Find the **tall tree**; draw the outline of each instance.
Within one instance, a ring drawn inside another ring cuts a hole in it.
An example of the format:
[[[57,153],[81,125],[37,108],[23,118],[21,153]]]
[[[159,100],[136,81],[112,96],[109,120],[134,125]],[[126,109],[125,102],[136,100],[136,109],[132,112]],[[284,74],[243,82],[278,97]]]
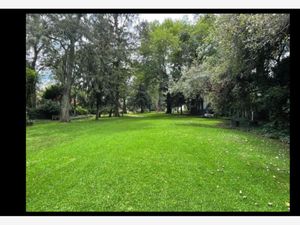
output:
[[[113,112],[115,116],[120,116],[119,112],[120,106],[120,100],[123,90],[123,94],[124,92],[125,86],[128,79],[131,57],[132,57],[132,50],[134,42],[132,30],[133,30],[133,23],[135,18],[135,14],[112,14],[107,16],[113,29],[113,33],[112,42],[113,40],[112,49],[113,47],[112,56],[112,65],[113,71],[111,77],[111,90],[113,94],[114,106]]]
[[[96,121],[101,114],[101,110],[109,105],[111,101],[108,101],[108,99],[112,99],[111,80],[113,72],[113,65],[112,61],[113,57],[113,28],[109,22],[107,15],[103,14],[98,14],[96,15],[90,15],[89,19],[87,23],[89,30],[86,34],[87,40],[83,47],[81,51],[80,58],[80,65],[81,74],[83,77],[84,83],[90,95],[93,100],[96,107]]]
[[[47,23],[47,27],[46,36],[50,43],[47,50],[47,65],[52,69],[55,74],[57,78],[61,83],[63,88],[61,104],[61,115],[60,120],[63,122],[69,122],[70,120],[69,109],[70,111],[70,95],[71,87],[73,83],[74,79],[75,59],[76,52],[79,48],[82,37],[83,29],[83,19],[81,14],[48,14],[44,16]]]
[[[31,91],[29,106],[35,108],[36,106],[36,88],[38,80],[38,72],[40,71],[41,67],[41,66],[37,64],[38,61],[42,54],[45,49],[45,45],[47,44],[47,41],[45,37],[45,32],[46,24],[44,20],[42,19],[42,15],[34,14],[27,14],[26,17],[26,56],[27,66],[31,69],[37,72],[36,73],[35,79],[31,79],[31,87],[30,91]]]

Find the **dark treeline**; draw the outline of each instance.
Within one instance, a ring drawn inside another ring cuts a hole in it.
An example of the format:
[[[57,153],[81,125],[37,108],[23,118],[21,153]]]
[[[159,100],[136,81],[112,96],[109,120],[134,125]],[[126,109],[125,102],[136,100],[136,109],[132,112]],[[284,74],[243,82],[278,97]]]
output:
[[[263,121],[271,123],[279,129],[289,129],[289,114],[290,106],[289,89],[289,60],[290,22],[288,14],[251,14],[195,15],[193,22],[186,19],[178,20],[165,19],[164,23],[141,21],[137,14],[28,14],[26,26],[27,59],[26,78],[26,88],[27,110],[31,117],[48,117],[54,114],[60,114],[60,121],[70,121],[70,115],[94,113],[97,120],[103,113],[112,116],[119,116],[130,111],[142,112],[151,111],[163,111],[167,113],[187,113],[196,114],[213,113],[217,115],[248,119],[252,121]],[[38,90],[38,84],[40,77],[45,71],[51,73],[56,84],[49,87],[44,91]]]

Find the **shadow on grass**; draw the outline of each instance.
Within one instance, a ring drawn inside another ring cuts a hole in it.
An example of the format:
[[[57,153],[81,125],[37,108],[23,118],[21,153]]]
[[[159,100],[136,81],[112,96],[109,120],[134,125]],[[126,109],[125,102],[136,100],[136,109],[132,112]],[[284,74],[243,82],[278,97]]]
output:
[[[202,117],[188,114],[179,114],[175,113],[171,114],[167,114],[162,112],[158,113],[154,113],[153,112],[149,113],[142,113],[132,114],[128,114],[123,117],[119,117],[122,118],[138,119],[145,120],[170,120],[188,118],[200,118]]]
[[[179,126],[192,127],[207,128],[219,129],[222,128],[221,124],[219,123],[215,124],[211,124],[210,126],[210,124],[198,123],[175,123],[175,125]]]

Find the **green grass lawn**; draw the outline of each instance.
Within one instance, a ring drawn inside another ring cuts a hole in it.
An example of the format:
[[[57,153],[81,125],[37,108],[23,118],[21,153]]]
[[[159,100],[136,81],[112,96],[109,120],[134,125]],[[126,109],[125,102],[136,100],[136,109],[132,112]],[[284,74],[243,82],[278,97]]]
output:
[[[26,128],[26,211],[288,211],[290,198],[289,153],[289,146],[274,140],[261,137],[254,134],[232,129],[227,129],[221,126],[222,120],[200,118],[188,116],[157,114],[150,113],[124,116],[120,118],[102,118],[97,122],[93,118],[75,121],[67,124],[56,122],[40,122]]]

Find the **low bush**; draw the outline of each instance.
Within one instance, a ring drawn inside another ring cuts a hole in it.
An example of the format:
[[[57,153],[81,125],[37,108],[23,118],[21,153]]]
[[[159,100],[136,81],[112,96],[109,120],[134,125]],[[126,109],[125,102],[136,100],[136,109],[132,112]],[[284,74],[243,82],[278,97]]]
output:
[[[77,106],[76,109],[76,115],[86,115],[90,112],[88,110],[80,106]]]
[[[263,125],[261,132],[264,135],[262,136],[268,137],[274,139],[278,139],[283,142],[289,144],[290,142],[290,136],[289,129],[287,128],[283,129],[282,127],[279,128],[276,123],[272,122],[271,123],[267,123]]]
[[[278,126],[278,123],[274,122],[255,121],[250,121],[246,119],[242,118],[231,118],[230,122],[225,123],[227,127],[229,126],[232,128],[238,129],[246,131],[253,132],[268,138],[281,140],[281,142],[289,144],[290,142],[290,136],[289,127]],[[224,118],[224,117],[221,119],[228,120],[228,118]]]
[[[28,115],[30,119],[51,119],[52,117],[52,115],[58,115],[60,112],[60,108],[59,103],[56,102],[51,100],[45,100],[42,104],[38,106],[34,109],[32,108],[28,110]]]

